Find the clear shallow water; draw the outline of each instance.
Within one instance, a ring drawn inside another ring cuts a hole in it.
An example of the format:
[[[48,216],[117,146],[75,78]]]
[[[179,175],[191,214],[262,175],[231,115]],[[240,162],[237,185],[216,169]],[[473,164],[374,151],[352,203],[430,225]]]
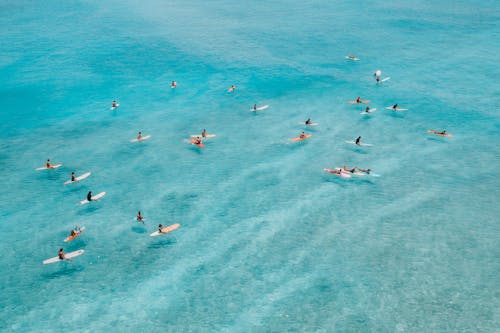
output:
[[[0,256],[0,328],[5,331],[216,331],[237,332],[260,331],[490,332],[498,329],[498,193],[499,134],[497,67],[499,7],[495,2],[456,2],[422,2],[417,5],[374,3],[325,3],[255,2],[249,5],[223,1],[140,5],[132,3],[1,3],[0,104],[1,129]],[[343,164],[370,167],[380,174],[379,178],[336,179],[321,170]],[[72,262],[43,266],[41,260],[54,256],[62,244],[67,252],[82,248],[87,252]],[[218,135],[201,151],[184,142],[186,137],[204,128]],[[298,124],[309,116],[320,124],[309,141],[293,144],[287,140],[305,130]],[[179,221],[182,228],[160,239],[148,237],[158,223],[167,224]],[[360,115],[361,108],[346,103],[361,95],[379,110],[370,117]],[[81,208],[75,205],[89,190],[108,193],[102,201]],[[72,170],[93,173],[84,183],[63,187]],[[71,244],[61,242],[76,223],[88,230]],[[50,172],[34,172],[49,157],[65,166]],[[426,134],[427,128],[446,129],[455,136],[448,140]],[[375,147],[360,149],[343,142],[360,136]],[[378,68],[393,79],[375,86],[371,74]],[[138,145],[128,142],[139,130],[154,137]],[[383,108],[396,102],[411,110],[398,115]],[[139,208],[148,219],[145,227],[131,221]],[[272,105],[258,115],[247,112],[254,103]],[[342,57],[351,53],[363,59],[351,63]],[[117,111],[108,110],[113,98],[122,104]],[[231,84],[238,86],[234,94],[224,93]],[[169,89],[170,80],[178,80],[178,89]]]

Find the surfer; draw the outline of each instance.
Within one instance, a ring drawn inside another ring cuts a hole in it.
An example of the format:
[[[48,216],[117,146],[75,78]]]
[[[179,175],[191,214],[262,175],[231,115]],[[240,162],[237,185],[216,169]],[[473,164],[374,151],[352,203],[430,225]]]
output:
[[[158,232],[161,233],[162,233],[163,225],[161,224],[159,224],[158,228]]]
[[[46,162],[46,168],[52,168],[52,166],[50,162],[50,161],[49,157]]]
[[[302,139],[306,137],[306,136],[304,132],[302,132],[299,137]]]
[[[393,110],[397,110],[398,108],[398,104],[397,103],[393,105],[392,108]]]
[[[357,166],[355,168],[359,169],[358,170],[367,174],[370,174],[371,170],[372,169],[364,169]]]
[[[87,195],[87,199],[89,202],[92,201],[92,193],[90,190]]]
[[[201,144],[201,140],[200,137],[197,137],[194,141],[193,143],[197,145]]]
[[[71,174],[71,182],[75,182],[76,180],[75,174],[74,170]]]
[[[172,81],[171,84],[171,88],[176,88],[177,84],[176,81]]]
[[[112,107],[114,108],[118,107],[117,103],[114,99],[112,102]]]
[[[228,90],[229,93],[234,91],[236,88],[234,85],[231,85],[231,86]]]
[[[257,104],[254,104],[253,109],[254,110],[256,111],[257,109]]]
[[[60,260],[64,260],[65,259],[65,255],[63,251],[63,248],[60,248],[58,252],[58,256]]]
[[[137,221],[138,221],[143,223],[144,225],[144,220],[143,216],[142,216],[140,211],[138,211],[137,218],[136,217]]]
[[[137,140],[141,140],[142,138],[142,132],[138,132]]]
[[[371,113],[370,108],[368,105],[365,110],[365,113]]]
[[[380,80],[382,72],[379,70],[378,70],[373,74],[377,82],[380,82],[381,78]]]
[[[345,171],[350,173],[354,173],[356,168],[357,167],[351,168],[353,169],[348,169],[346,165],[343,166],[343,171]]]
[[[309,117],[305,122],[306,125],[311,125],[312,123],[311,119]]]
[[[201,134],[203,138],[206,138],[206,129],[203,129],[202,133]]]
[[[355,140],[355,144],[357,145],[361,145],[361,136],[360,136]]]
[[[435,134],[442,135],[446,135],[446,133],[447,135],[446,130],[444,130],[440,132],[435,132]]]
[[[358,96],[355,102],[358,103],[362,103],[362,102],[359,96]]]
[[[71,230],[70,236],[72,236],[72,237],[77,235],[79,234],[81,230],[79,226],[75,226],[75,228]]]
[[[357,58],[356,57],[352,55],[348,55],[348,58],[352,60],[356,60]]]

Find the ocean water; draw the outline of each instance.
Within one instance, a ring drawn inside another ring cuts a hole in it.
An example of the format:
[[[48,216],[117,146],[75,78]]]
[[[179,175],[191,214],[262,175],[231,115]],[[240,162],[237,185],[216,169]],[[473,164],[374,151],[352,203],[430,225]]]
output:
[[[500,5],[495,1],[357,1],[151,1],[144,3],[129,1],[22,1],[0,1],[0,174],[0,332],[492,332],[500,330],[499,198],[499,95]],[[345,165],[372,168],[380,177],[337,178],[321,169]],[[60,246],[68,252],[83,248],[86,253],[70,262],[42,265],[44,259],[55,256]],[[205,128],[216,135],[202,150],[189,144],[185,139]],[[181,228],[163,237],[149,238],[159,223],[165,225],[180,222]],[[359,115],[363,107],[346,103],[360,96],[378,110],[370,116]],[[77,207],[88,191],[108,193],[101,201]],[[64,186],[72,171],[93,173],[81,183]],[[70,244],[62,241],[76,223],[87,230]],[[33,171],[48,159],[64,165],[56,170]],[[377,68],[392,79],[377,86],[371,76]],[[359,136],[375,146],[359,148],[344,142]],[[426,129],[447,130],[454,137],[443,138],[426,133]],[[288,140],[304,131],[313,135],[310,140],[294,143]],[[130,143],[139,131],[153,136],[148,142]],[[383,108],[395,103],[410,110],[398,114]],[[145,225],[132,221],[139,208],[147,219]],[[248,112],[254,103],[271,106],[260,113]],[[309,117],[320,125],[309,129],[299,124]],[[346,61],[346,54],[357,55],[362,61]],[[112,112],[109,105],[115,98],[121,106]],[[233,83],[238,88],[230,95],[226,91]],[[179,83],[175,90],[168,87],[173,79]]]

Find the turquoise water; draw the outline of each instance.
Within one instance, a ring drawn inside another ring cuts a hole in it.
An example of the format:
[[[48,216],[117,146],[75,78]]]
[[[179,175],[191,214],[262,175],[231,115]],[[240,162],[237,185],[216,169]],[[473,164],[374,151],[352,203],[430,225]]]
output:
[[[497,166],[499,162],[499,4],[494,1],[426,1],[395,4],[383,1],[341,2],[256,1],[245,3],[227,1],[147,2],[0,2],[0,35],[0,127],[0,239],[0,330],[7,332],[287,332],[491,332],[499,330],[499,222]],[[321,170],[346,164],[372,168],[380,177],[340,179]],[[73,261],[42,266],[42,260],[56,255],[61,245],[68,252],[83,248],[86,253]],[[187,137],[204,129],[218,135],[201,150],[185,142]],[[165,225],[181,222],[181,228],[164,237],[148,237],[160,222]],[[359,95],[379,110],[371,116],[360,115],[362,107],[347,104]],[[83,207],[75,205],[90,191],[108,193],[102,200]],[[93,173],[82,183],[63,186],[72,171]],[[86,232],[69,244],[62,242],[75,224],[86,226]],[[56,170],[34,172],[48,158],[64,166]],[[344,143],[360,135],[374,147],[360,148]],[[314,135],[310,140],[293,144],[289,139],[304,130]],[[392,80],[376,86],[372,75],[377,68]],[[429,128],[451,132],[454,137],[445,139],[425,133]],[[138,131],[153,135],[150,141],[131,144]],[[409,111],[397,114],[383,108],[396,102]],[[132,220],[138,209],[147,217],[145,227]],[[254,103],[271,107],[257,114],[247,112]],[[320,126],[305,129],[299,123],[310,117]],[[359,63],[343,59],[348,53],[360,57]],[[122,105],[116,111],[108,110],[114,98]],[[179,83],[175,91],[168,87],[173,79]],[[233,84],[238,87],[232,95],[225,92]]]

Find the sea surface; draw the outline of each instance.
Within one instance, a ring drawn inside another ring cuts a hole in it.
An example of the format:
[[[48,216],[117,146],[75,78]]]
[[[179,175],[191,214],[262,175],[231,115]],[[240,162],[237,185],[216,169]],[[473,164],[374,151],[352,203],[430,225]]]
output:
[[[60,1],[2,1],[0,10],[0,332],[500,332],[500,184],[497,170],[500,162],[499,69],[500,39],[500,5],[498,1],[259,1]],[[340,166],[371,168],[376,175],[343,179],[322,170]],[[60,246],[67,252],[84,249],[85,253],[72,261],[43,265],[42,260],[55,256]],[[188,137],[204,129],[217,135],[201,149],[187,142]],[[162,237],[149,237],[159,224],[168,225],[178,222],[182,227]],[[366,105],[349,105],[358,95],[378,111],[368,116],[359,114]],[[102,200],[78,207],[89,191],[107,193]],[[79,184],[63,185],[72,172],[93,174]],[[62,242],[76,224],[87,230],[70,244]],[[48,159],[63,166],[55,170],[34,171]],[[427,133],[427,129],[446,130],[454,136],[447,139]],[[373,74],[378,69],[391,80],[376,85]],[[360,147],[347,143],[359,136],[372,147]],[[129,142],[140,132],[153,138],[139,143]],[[309,140],[291,142],[303,131],[313,135]],[[139,209],[146,218],[145,226],[133,220]],[[384,108],[397,103],[408,111],[396,112]],[[254,104],[270,106],[261,112],[248,112]],[[320,125],[306,128],[301,124],[309,117]],[[110,111],[112,99],[121,105]],[[361,61],[344,59],[351,53]],[[169,88],[174,79],[178,88]]]

